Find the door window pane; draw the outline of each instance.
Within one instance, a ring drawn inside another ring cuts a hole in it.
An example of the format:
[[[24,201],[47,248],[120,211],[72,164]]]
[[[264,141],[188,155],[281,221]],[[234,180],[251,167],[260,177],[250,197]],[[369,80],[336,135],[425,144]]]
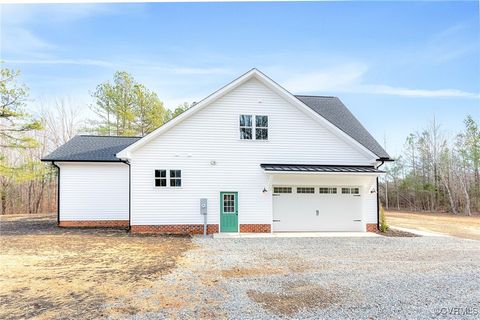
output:
[[[223,212],[226,213],[235,213],[235,195],[231,194],[224,194],[223,197]]]

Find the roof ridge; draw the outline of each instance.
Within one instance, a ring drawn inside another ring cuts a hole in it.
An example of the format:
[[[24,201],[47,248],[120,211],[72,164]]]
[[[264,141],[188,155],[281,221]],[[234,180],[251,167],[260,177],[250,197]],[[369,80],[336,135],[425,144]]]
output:
[[[108,138],[143,138],[140,136],[119,136],[101,135],[93,135],[85,134],[81,134],[77,136],[87,137],[91,137]]]
[[[294,94],[295,97],[311,97],[326,98],[339,98],[335,96],[319,95],[300,95]]]

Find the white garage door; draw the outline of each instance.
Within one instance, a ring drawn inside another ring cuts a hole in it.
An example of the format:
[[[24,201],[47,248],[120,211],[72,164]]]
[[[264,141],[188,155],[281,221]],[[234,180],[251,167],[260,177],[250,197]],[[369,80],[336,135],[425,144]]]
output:
[[[359,187],[308,187],[286,186],[278,186],[274,187],[273,202],[273,231],[363,231],[362,216],[362,207]]]

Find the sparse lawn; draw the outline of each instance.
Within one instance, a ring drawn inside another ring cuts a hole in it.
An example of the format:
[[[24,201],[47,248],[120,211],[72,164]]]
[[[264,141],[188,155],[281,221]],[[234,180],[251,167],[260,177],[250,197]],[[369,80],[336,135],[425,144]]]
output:
[[[404,212],[388,211],[386,213],[388,223],[392,226],[394,226],[442,233],[463,238],[480,240],[480,215],[470,216],[465,216],[442,213],[430,213]]]
[[[43,319],[61,318],[66,319],[76,318],[91,319],[119,314],[132,314],[142,311],[157,311],[162,305],[147,305],[135,294],[138,288],[148,288],[152,281],[173,269],[181,255],[194,246],[190,238],[183,237],[150,237],[130,236],[123,230],[87,229],[61,229],[56,227],[54,216],[39,215],[1,216],[0,259],[1,263],[0,278],[0,319],[38,318]]]

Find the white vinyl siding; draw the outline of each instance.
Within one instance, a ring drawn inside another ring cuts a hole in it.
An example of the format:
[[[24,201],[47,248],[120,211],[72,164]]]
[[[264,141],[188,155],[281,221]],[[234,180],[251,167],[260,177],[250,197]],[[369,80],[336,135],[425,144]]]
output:
[[[132,225],[170,224],[194,224],[203,223],[203,218],[199,213],[199,198],[208,198],[208,223],[219,223],[220,192],[238,192],[238,212],[239,223],[272,223],[272,193],[269,187],[269,178],[260,166],[261,163],[372,165],[372,160],[298,108],[293,106],[256,79],[251,79],[136,150],[131,154],[132,176]],[[239,139],[239,115],[268,115],[268,140],[255,142]],[[182,187],[161,189],[152,187],[152,172],[159,168],[174,168],[182,171]],[[267,193],[262,192],[264,188],[269,189]],[[321,185],[317,180],[316,186]]]
[[[121,163],[58,163],[60,170],[60,221],[77,220],[128,220],[129,198],[128,165]]]

